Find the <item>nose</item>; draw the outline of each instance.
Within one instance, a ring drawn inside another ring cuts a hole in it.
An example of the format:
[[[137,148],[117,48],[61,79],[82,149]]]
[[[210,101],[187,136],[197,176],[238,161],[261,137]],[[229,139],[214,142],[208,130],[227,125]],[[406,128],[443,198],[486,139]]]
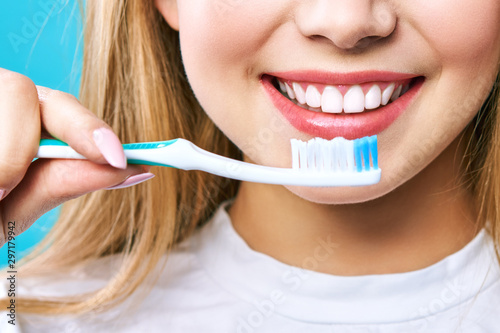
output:
[[[295,17],[295,22],[300,32],[305,36],[312,39],[321,39],[326,40],[332,43],[340,49],[348,50],[358,48],[364,48],[379,40],[389,36],[396,29],[397,16],[395,11],[386,1],[378,0],[310,0],[303,2],[298,8]]]

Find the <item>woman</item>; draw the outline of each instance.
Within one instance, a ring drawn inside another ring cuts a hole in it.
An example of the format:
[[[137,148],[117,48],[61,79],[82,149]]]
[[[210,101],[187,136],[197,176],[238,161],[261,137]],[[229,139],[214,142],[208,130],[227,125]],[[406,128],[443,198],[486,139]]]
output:
[[[27,331],[42,327],[124,331],[306,332],[430,332],[465,331],[492,332],[496,329],[495,310],[500,303],[499,271],[494,252],[499,240],[497,210],[500,166],[497,148],[498,61],[500,57],[500,4],[493,0],[482,1],[400,2],[394,0],[312,1],[162,0],[151,1],[87,1],[86,47],[81,100],[97,117],[68,96],[34,85],[14,74],[6,74],[11,89],[2,112],[8,140],[4,151],[19,151],[0,172],[7,180],[0,181],[7,194],[1,202],[3,224],[15,220],[18,233],[49,208],[86,193],[119,184],[124,178],[142,173],[138,180],[151,178],[148,168],[125,166],[120,142],[152,141],[183,137],[219,154],[242,159],[264,165],[290,167],[289,139],[343,136],[349,138],[378,134],[382,181],[375,186],[352,188],[319,188],[274,186],[224,180],[202,173],[153,168],[156,179],[128,190],[94,192],[67,204],[59,221],[32,261],[19,268],[25,297],[18,299],[21,322]],[[36,152],[40,129],[69,144],[92,161],[30,161]],[[25,114],[17,116],[13,110],[23,99]],[[27,128],[23,137],[15,130],[20,122]],[[159,264],[171,252],[166,267]],[[80,298],[69,296],[89,292]]]

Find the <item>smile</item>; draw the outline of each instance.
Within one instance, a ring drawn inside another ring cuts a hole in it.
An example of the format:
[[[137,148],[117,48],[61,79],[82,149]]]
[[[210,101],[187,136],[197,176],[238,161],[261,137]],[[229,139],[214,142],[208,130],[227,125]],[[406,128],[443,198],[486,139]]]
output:
[[[282,93],[297,105],[312,111],[330,113],[358,113],[363,111],[376,109],[389,103],[395,101],[409,90],[410,83],[409,79],[397,82],[387,82],[369,83],[353,85],[324,85],[286,81],[277,78],[278,85]]]
[[[275,106],[290,123],[300,131],[313,136],[331,139],[340,136],[351,139],[378,134],[391,125],[408,107],[420,90],[425,79],[419,76],[389,72],[369,72],[346,74],[337,74],[306,72],[297,73],[276,73],[263,75],[261,81],[265,89]]]

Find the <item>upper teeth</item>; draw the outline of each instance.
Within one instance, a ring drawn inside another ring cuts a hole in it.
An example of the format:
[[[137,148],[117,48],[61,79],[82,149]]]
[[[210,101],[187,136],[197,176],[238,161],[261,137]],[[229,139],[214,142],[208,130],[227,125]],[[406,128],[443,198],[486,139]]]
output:
[[[295,82],[289,83],[278,80],[281,91],[287,94],[291,100],[296,100],[301,104],[308,106],[316,111],[321,111],[329,113],[340,113],[343,111],[347,113],[356,113],[378,108],[382,105],[387,105],[390,101],[394,101],[397,99],[409,89],[409,83],[405,84],[393,82],[388,85],[383,91],[378,84],[373,84],[367,92],[365,93],[360,85],[352,85],[343,96],[337,87],[329,85],[325,87],[321,94],[317,87],[311,84],[307,85],[307,89],[304,89],[302,84]]]

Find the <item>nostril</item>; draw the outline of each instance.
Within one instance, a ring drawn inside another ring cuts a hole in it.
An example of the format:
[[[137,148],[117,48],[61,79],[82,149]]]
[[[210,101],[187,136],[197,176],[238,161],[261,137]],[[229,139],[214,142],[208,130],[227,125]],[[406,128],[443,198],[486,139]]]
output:
[[[391,35],[394,31],[396,27],[397,17],[395,9],[384,1],[368,1],[364,0],[354,1],[315,1],[316,5],[301,6],[294,16],[294,21],[299,32],[310,40],[322,43],[326,41],[347,52],[355,52],[369,47],[373,43],[377,43]],[[365,5],[360,5],[362,1]]]
[[[344,43],[339,42],[335,42],[336,46],[343,49],[347,51],[353,52],[361,50],[367,47],[372,43],[368,36],[366,37],[356,43],[355,41],[347,41]],[[327,44],[331,44],[332,40],[329,38],[318,34],[316,35],[307,36],[308,39],[314,42],[322,42]]]
[[[354,46],[358,49],[364,49],[368,47],[378,40],[382,38],[383,37],[377,36],[367,36],[358,41],[358,43]]]
[[[320,35],[310,35],[312,36],[307,36],[307,38],[313,41],[324,41],[329,43],[331,42],[330,39],[324,36]]]

